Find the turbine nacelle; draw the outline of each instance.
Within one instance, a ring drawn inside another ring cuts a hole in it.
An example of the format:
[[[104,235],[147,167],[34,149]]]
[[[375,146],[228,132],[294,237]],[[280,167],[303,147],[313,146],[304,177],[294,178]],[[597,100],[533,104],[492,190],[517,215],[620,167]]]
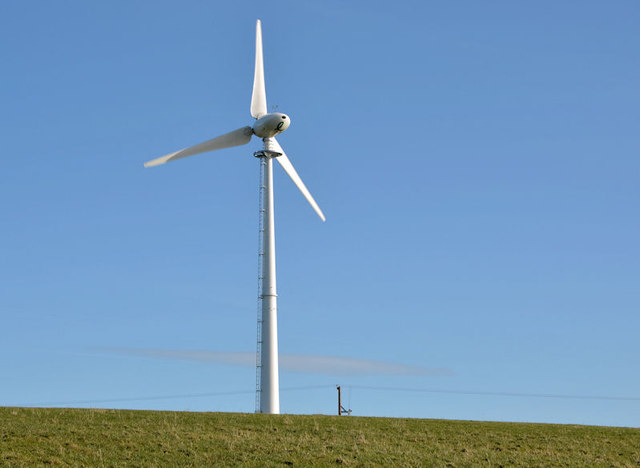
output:
[[[261,138],[271,138],[285,131],[290,126],[290,118],[285,114],[276,112],[264,115],[257,119],[252,128],[255,135]]]

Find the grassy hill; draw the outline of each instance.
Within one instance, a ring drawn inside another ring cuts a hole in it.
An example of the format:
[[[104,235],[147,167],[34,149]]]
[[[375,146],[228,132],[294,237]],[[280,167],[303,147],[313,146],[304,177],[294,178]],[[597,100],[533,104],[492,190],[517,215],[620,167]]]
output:
[[[0,466],[84,466],[88,467],[133,466],[216,466],[224,465],[265,466],[330,466],[334,465],[361,466],[562,466],[605,467],[640,466],[640,429],[582,426],[358,417],[200,413],[85,409],[0,408]]]

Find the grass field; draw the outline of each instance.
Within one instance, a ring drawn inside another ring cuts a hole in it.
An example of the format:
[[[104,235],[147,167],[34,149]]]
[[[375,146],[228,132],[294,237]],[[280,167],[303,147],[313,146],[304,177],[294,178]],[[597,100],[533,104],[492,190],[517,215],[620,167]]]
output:
[[[357,417],[203,413],[81,409],[0,408],[0,466],[84,466],[88,467],[155,466],[319,466],[340,465],[355,466],[523,466],[640,467],[640,429],[583,426]]]

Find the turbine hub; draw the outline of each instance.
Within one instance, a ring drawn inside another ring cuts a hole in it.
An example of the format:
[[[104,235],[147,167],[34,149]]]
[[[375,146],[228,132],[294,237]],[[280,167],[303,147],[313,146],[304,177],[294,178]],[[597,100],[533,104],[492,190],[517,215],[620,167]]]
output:
[[[253,126],[253,133],[260,138],[271,138],[285,131],[290,126],[290,118],[285,114],[277,112],[264,115],[257,120],[256,121]]]

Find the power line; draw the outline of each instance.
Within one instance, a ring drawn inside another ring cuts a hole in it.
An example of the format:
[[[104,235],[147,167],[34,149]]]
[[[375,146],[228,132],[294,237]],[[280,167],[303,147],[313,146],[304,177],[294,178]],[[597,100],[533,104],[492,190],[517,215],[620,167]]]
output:
[[[76,405],[108,403],[126,402],[137,401],[147,401],[192,398],[198,398],[220,396],[228,396],[246,394],[254,394],[255,390],[238,390],[236,391],[214,392],[203,393],[183,394],[130,397],[112,398],[85,400],[53,401],[40,402],[23,405],[11,405],[14,406],[34,407],[45,406]],[[317,385],[315,386],[309,386],[281,388],[280,391],[296,391],[323,388],[333,388],[333,386],[325,385]]]
[[[536,398],[576,399],[599,400],[624,401],[640,401],[640,397],[629,397],[611,396],[589,395],[555,394],[504,392],[476,391],[464,390],[442,389],[417,388],[395,387],[387,387],[365,386],[353,385],[351,388],[366,390],[393,391],[427,393],[453,394],[468,395],[491,396],[519,397]]]
[[[461,395],[510,397],[531,398],[541,398],[612,401],[640,401],[640,397],[629,397],[597,395],[556,394],[534,393],[501,392],[446,389],[422,388],[370,386],[354,385],[346,386],[349,390],[354,389],[374,391],[426,393]],[[148,396],[111,398],[84,400],[52,401],[41,402],[23,405],[11,405],[30,407],[72,405],[77,405],[126,402],[199,398],[253,394],[255,390],[238,390],[232,391],[183,394]],[[321,389],[334,389],[335,385],[314,385],[307,386],[280,388],[281,392]],[[349,400],[352,395],[349,391]]]
[[[48,406],[71,405],[123,402],[136,401],[147,401],[171,399],[190,398],[196,398],[218,396],[236,395],[254,393],[254,390],[246,390],[242,391],[237,391],[217,392],[207,393],[187,394],[137,397],[105,398],[106,399],[83,400],[55,401],[40,402],[22,406]]]

